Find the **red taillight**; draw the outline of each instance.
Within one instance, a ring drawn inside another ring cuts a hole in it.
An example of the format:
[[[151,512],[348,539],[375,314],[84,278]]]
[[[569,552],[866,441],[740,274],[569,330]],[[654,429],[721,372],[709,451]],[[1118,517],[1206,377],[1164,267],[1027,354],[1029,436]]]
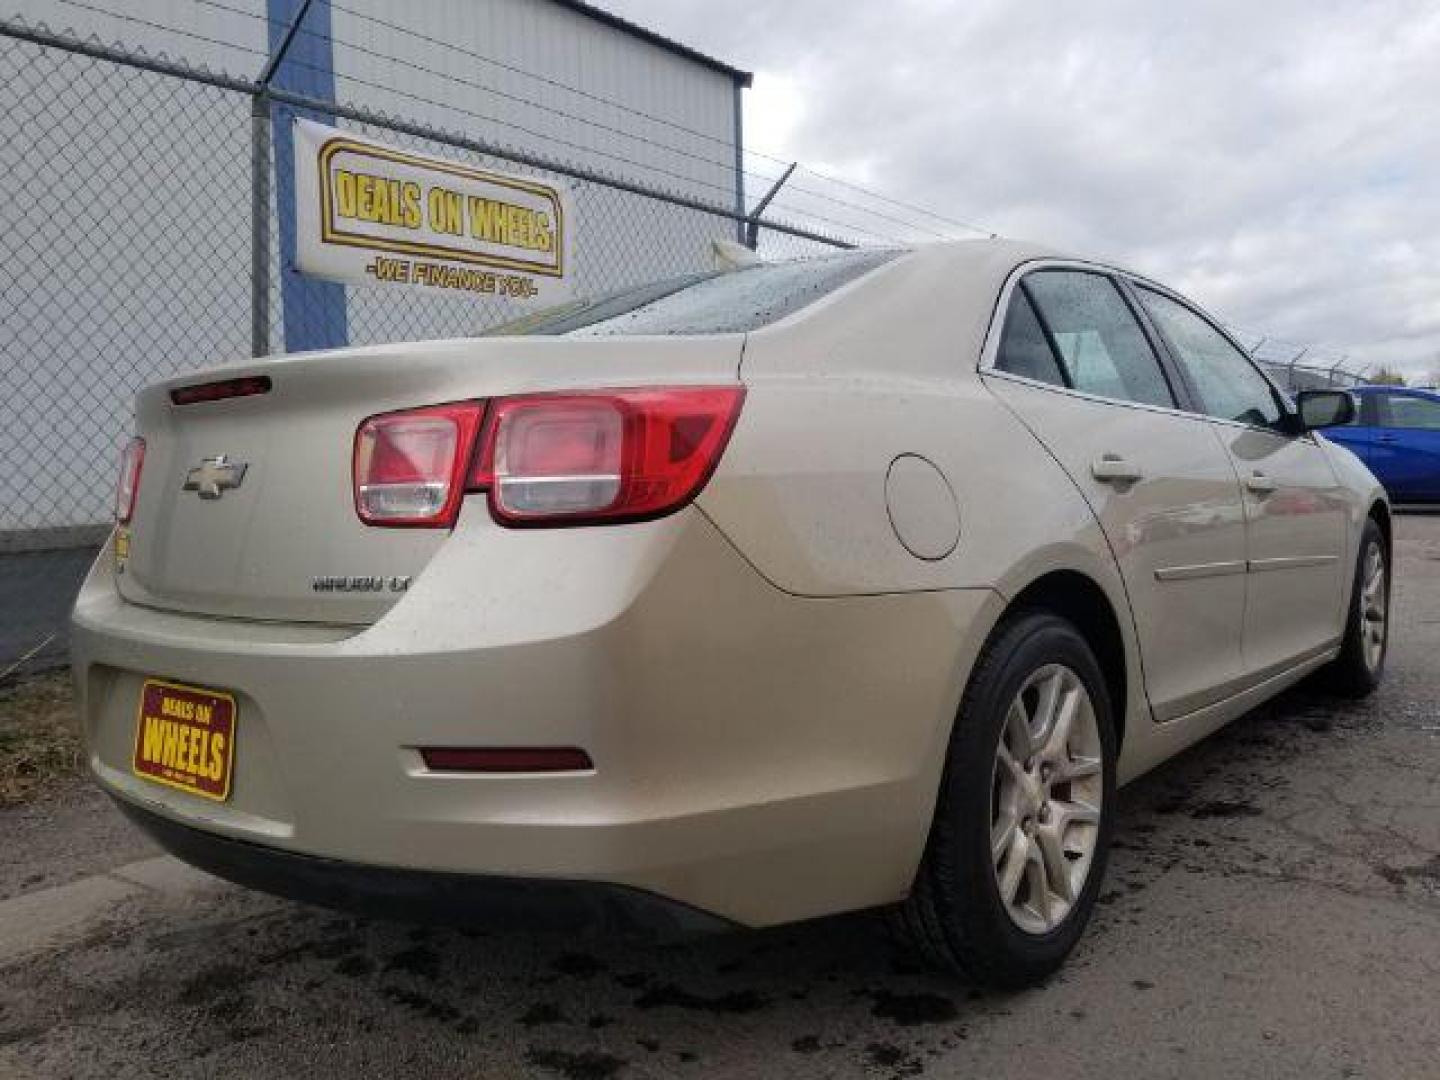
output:
[[[632,521],[660,517],[688,504],[713,472],[737,419],[745,392],[741,386],[625,389],[569,394],[546,394],[498,399],[491,404],[469,489],[488,491],[493,517],[507,525],[556,525]]]
[[[258,395],[268,393],[273,386],[269,376],[250,376],[176,388],[170,391],[170,397],[174,405],[188,405]]]
[[[116,490],[114,513],[117,523],[123,525],[129,523],[133,515],[146,448],[145,439],[138,437],[132,437],[122,451]]]
[[[356,434],[353,469],[355,506],[362,521],[371,525],[418,527],[451,527],[464,491],[463,477],[471,456],[483,406],[478,402],[463,402],[383,415],[366,419]]]
[[[645,520],[669,514],[689,503],[713,472],[738,417],[745,389],[733,387],[647,388],[529,395],[451,404],[382,415],[366,420],[357,433],[354,454],[354,499],[360,519],[371,526],[452,527],[465,491],[488,492],[492,517],[508,526],[552,526]]]

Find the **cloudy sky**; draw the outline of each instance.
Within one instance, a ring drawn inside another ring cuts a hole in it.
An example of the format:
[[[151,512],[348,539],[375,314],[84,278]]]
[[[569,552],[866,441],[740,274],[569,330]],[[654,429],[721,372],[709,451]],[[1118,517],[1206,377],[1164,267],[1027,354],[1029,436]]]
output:
[[[950,0],[786,0],[600,0],[617,13],[757,73],[746,107],[746,142],[967,222],[1115,260],[1174,285],[1235,326],[1314,346],[1318,355],[1350,354],[1355,367],[1386,364],[1413,374],[1440,372],[1440,5],[1433,0],[1195,0],[1160,4],[1147,0]]]

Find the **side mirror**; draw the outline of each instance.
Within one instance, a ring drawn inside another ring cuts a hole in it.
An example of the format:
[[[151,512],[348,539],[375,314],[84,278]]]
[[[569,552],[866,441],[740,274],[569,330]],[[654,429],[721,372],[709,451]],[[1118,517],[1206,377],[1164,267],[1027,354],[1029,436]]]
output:
[[[1350,424],[1358,413],[1354,396],[1346,390],[1301,390],[1296,397],[1296,412],[1301,429],[1306,431]]]

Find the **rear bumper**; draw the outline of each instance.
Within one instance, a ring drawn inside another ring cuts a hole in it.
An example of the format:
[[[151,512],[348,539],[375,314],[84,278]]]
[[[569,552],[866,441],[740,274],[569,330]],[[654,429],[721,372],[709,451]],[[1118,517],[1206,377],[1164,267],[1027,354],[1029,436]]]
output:
[[[173,856],[210,873],[240,885],[296,900],[372,916],[492,928],[586,931],[599,935],[647,936],[704,934],[734,928],[734,923],[637,889],[600,882],[512,878],[375,867],[301,854],[208,833],[116,799],[122,812]]]
[[[303,856],[390,870],[607,883],[653,894],[747,925],[764,925],[891,902],[906,894],[925,842],[949,729],[967,673],[1001,602],[983,589],[808,600],[782,592],[761,578],[697,509],[661,521],[603,530],[555,530],[543,565],[504,561],[459,530],[391,612],[366,629],[255,623],[159,612],[120,599],[106,550],[82,589],[72,621],[72,652],[91,771],[108,793],[150,815],[216,836]],[[148,676],[228,691],[238,705],[232,796],[218,804],[141,779],[131,769],[140,686]],[[565,774],[463,775],[428,772],[417,746],[575,746],[591,754],[593,771]]]

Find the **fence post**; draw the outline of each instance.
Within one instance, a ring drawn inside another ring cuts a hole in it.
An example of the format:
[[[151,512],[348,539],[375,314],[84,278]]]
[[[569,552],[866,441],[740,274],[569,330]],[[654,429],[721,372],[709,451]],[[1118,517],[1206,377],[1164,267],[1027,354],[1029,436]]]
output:
[[[262,85],[252,98],[251,128],[251,353],[254,358],[269,355],[270,248],[269,211],[270,207],[271,137],[271,103],[267,87]]]
[[[271,82],[289,50],[314,0],[302,0],[299,9],[258,77],[252,99],[251,192],[252,231],[251,272],[251,355],[257,357],[269,355],[270,239],[269,216],[270,204],[272,100],[270,94]]]
[[[798,162],[792,162],[766,193],[748,217],[746,237],[746,246],[753,250],[757,249],[761,215],[781,188],[788,180],[797,167]]]

